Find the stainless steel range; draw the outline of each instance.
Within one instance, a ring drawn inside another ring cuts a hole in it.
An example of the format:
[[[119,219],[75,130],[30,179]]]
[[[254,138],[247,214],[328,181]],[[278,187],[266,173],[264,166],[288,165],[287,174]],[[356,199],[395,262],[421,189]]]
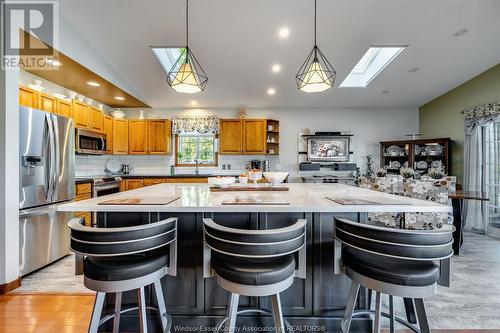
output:
[[[92,185],[92,197],[98,197],[110,194],[117,193],[120,191],[120,187],[121,177],[115,176],[106,176],[102,177],[98,177],[93,179]]]

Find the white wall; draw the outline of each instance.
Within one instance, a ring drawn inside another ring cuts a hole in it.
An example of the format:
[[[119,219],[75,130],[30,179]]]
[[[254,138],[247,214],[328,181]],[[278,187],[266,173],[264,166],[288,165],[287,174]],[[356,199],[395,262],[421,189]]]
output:
[[[18,278],[19,274],[19,172],[18,155],[19,147],[18,92],[19,71],[15,70],[2,71],[0,73],[0,112],[0,283],[10,282]]]
[[[379,141],[394,139],[404,139],[405,134],[417,132],[418,128],[418,109],[411,109],[262,109],[247,109],[247,118],[272,118],[280,121],[280,153],[279,157],[269,156],[262,156],[258,158],[270,160],[272,169],[280,166],[282,171],[288,171],[295,175],[298,169],[297,154],[298,131],[308,128],[313,132],[318,131],[350,131],[354,134],[353,141],[354,160],[364,169],[366,155],[374,154],[375,168],[379,162]],[[145,118],[170,118],[175,115],[184,114],[202,115],[207,114],[215,114],[223,118],[237,118],[238,111],[234,109],[198,109],[188,110],[152,109],[145,111]],[[128,156],[125,161],[134,165],[138,165],[141,172],[158,168],[168,168],[173,162],[171,156],[164,157]],[[104,162],[97,159],[89,159],[79,158],[77,162],[77,170],[83,173],[94,174],[101,169]],[[246,156],[236,157],[222,155],[219,163],[234,163],[238,168],[256,156]],[[138,118],[138,109],[125,109],[127,118]]]

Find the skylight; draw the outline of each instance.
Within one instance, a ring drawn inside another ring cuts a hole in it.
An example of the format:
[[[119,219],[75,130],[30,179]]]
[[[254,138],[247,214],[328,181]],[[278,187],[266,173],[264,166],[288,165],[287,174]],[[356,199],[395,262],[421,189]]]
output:
[[[376,47],[370,47],[367,51],[354,67],[345,79],[340,85],[340,87],[365,87],[387,66],[407,47],[405,46],[378,46]]]
[[[177,60],[178,60],[181,55],[185,50],[185,48],[173,47],[150,47],[152,51],[163,68],[167,75]]]

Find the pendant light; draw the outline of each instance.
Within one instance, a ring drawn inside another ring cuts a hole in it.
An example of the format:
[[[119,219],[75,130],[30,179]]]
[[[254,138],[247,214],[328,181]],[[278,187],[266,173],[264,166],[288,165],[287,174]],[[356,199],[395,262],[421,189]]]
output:
[[[317,20],[316,0],[314,2],[314,47],[307,57],[296,76],[297,88],[302,91],[307,92],[321,92],[326,90],[333,86],[335,80],[336,72],[333,67],[328,61],[317,45],[316,40],[317,33],[316,32],[317,27],[316,18]]]
[[[189,40],[189,9],[188,4],[189,0],[186,0],[186,47],[181,52],[181,54],[168,73],[167,78],[167,82],[175,91],[183,93],[189,93],[189,94],[203,91],[207,83],[208,78],[195,57],[188,44]]]

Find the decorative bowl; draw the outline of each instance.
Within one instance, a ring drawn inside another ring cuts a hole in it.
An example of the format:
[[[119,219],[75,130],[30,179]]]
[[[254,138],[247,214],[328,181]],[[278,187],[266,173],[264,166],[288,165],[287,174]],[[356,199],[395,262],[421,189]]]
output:
[[[287,172],[265,172],[263,173],[264,177],[273,185],[276,185],[281,183],[285,180],[289,173]]]
[[[208,184],[211,186],[228,186],[234,183],[235,183],[235,177],[231,177],[227,176],[228,177],[209,177],[208,180]]]
[[[123,119],[125,115],[124,112],[119,109],[116,109],[111,111],[111,114],[114,118]]]

